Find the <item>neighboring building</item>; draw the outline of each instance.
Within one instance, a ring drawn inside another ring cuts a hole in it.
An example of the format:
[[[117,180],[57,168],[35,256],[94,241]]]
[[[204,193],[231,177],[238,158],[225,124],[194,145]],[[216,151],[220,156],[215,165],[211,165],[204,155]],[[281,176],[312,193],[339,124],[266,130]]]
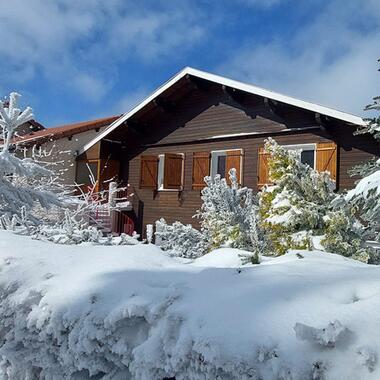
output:
[[[23,124],[17,128],[16,133],[18,136],[22,136],[40,131],[45,129],[45,127],[36,121],[35,120],[31,120]]]
[[[80,163],[76,164],[76,157],[77,153],[82,147],[101,133],[108,126],[121,116],[113,116],[109,117],[51,128],[45,128],[20,135],[13,140],[14,143],[20,155],[31,156],[33,148],[41,148],[41,151],[48,154],[42,160],[55,164],[51,168],[59,173],[64,184],[71,185],[75,183],[89,185],[89,172],[86,165],[82,170],[77,170],[77,164],[80,168]],[[105,161],[102,168],[100,165],[96,170],[104,170]],[[94,166],[90,163],[88,163],[91,169]],[[94,173],[96,178],[98,173]]]
[[[106,170],[98,176],[99,181],[117,174],[122,182],[130,184],[133,194],[133,210],[128,213],[126,218],[132,219],[138,232],[145,231],[145,225],[163,217],[170,223],[176,220],[197,225],[197,221],[192,217],[201,204],[200,194],[204,176],[219,173],[224,177],[233,166],[238,170],[240,182],[256,191],[268,181],[267,156],[263,149],[265,139],[270,136],[282,145],[303,150],[300,159],[321,171],[329,170],[338,190],[353,187],[355,180],[346,173],[351,167],[380,153],[379,143],[369,135],[353,136],[353,132],[365,122],[359,117],[239,82],[190,68],[185,68],[129,112],[122,116],[84,145],[77,159],[77,169],[79,173],[86,162],[99,168],[106,160],[109,164]],[[123,222],[118,227],[118,232],[124,231]]]

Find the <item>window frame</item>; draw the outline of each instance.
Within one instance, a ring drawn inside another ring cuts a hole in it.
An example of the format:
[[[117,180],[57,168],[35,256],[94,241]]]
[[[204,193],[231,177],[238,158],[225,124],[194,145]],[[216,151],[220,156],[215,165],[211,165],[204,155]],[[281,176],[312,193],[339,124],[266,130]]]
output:
[[[312,169],[316,170],[316,162],[317,156],[316,158],[317,150],[317,144],[315,143],[300,143],[302,144],[298,144],[280,145],[287,150],[297,150],[301,152],[304,151],[314,151],[314,164],[312,168]]]
[[[240,159],[240,171],[239,175],[240,181],[242,184],[243,166],[243,161],[242,156],[243,152],[243,148],[227,148],[229,149],[217,150],[212,150],[210,153],[210,175],[212,179],[214,179],[216,174],[219,174],[217,173],[218,163],[218,157],[222,156],[226,156],[226,163],[227,165],[227,152],[232,151],[240,151],[241,156]],[[224,177],[221,177],[227,179],[228,173],[227,174],[226,172]]]

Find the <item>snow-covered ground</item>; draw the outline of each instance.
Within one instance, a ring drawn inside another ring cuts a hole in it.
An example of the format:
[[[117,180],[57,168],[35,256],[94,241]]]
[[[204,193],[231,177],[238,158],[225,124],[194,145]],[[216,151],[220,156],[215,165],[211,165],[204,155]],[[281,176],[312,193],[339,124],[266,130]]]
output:
[[[380,379],[380,366],[377,362],[380,349],[380,267],[363,264],[335,255],[318,252],[292,252],[282,257],[264,261],[259,265],[239,268],[238,250],[220,249],[194,261],[172,258],[153,245],[119,246],[63,246],[16,235],[0,230],[0,379],[89,379],[137,379],[158,380],[174,376],[179,379]]]

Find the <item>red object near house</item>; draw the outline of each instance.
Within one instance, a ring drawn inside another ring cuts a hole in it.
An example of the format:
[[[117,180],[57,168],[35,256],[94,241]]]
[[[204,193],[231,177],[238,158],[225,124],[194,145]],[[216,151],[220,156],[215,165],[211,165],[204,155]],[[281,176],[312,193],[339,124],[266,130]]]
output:
[[[135,230],[135,226],[134,222],[131,218],[126,215],[122,215],[123,219],[122,232],[132,236],[132,235]]]

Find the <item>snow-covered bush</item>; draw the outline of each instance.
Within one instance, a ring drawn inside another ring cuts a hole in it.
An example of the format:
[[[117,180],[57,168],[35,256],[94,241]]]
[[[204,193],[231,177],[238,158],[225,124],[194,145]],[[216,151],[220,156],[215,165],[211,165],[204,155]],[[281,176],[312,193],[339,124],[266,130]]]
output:
[[[270,179],[276,184],[271,186],[265,186],[260,193],[260,216],[261,224],[273,246],[273,253],[277,255],[283,254],[290,249],[311,249],[311,242],[310,235],[314,232],[322,232],[325,225],[324,218],[331,202],[335,196],[333,191],[335,187],[327,172],[320,173],[301,162],[298,151],[287,150],[279,145],[273,139],[267,138],[264,149],[271,155],[268,161]]]
[[[33,118],[32,108],[28,107],[23,111],[18,108],[19,94],[12,92],[9,97],[9,102],[0,101],[0,140],[1,145],[0,150],[0,214],[6,213],[13,214],[19,213],[22,207],[32,208],[37,202],[44,208],[48,208],[54,204],[59,204],[59,200],[56,194],[48,190],[44,184],[44,179],[48,178],[52,175],[51,171],[43,167],[32,159],[28,158],[21,159],[15,156],[10,150],[11,141],[15,134],[18,127]]]
[[[158,237],[160,242],[160,248],[175,256],[190,258],[194,258],[199,257],[208,252],[209,244],[202,233],[194,228],[189,224],[185,225],[177,221],[170,225],[169,226],[163,218],[156,222],[156,237]]]

